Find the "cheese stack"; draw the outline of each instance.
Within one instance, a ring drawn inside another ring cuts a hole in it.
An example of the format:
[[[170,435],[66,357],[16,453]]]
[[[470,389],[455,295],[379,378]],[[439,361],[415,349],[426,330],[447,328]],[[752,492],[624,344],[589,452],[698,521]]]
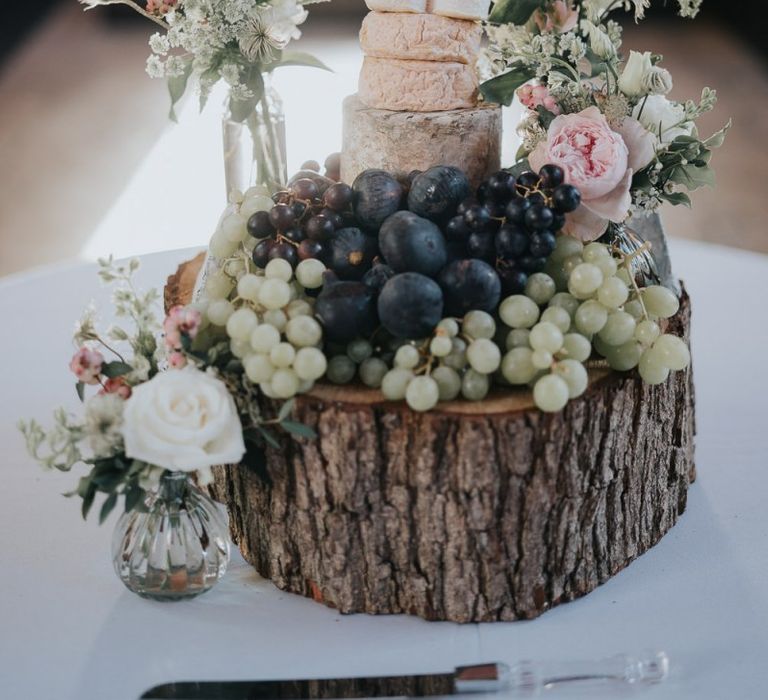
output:
[[[365,58],[360,78],[359,96],[369,107],[401,111],[428,112],[475,107],[477,103],[478,87],[476,64],[483,30],[477,21],[487,14],[488,0],[366,0],[372,11],[364,21],[360,37]]]
[[[364,21],[360,37],[365,58],[360,77],[359,93],[345,100],[342,163],[342,179],[350,184],[361,171],[372,168],[403,174],[441,164],[460,167],[475,186],[499,168],[501,144],[501,112],[498,106],[478,103],[478,82],[476,64],[482,38],[481,20],[487,17],[490,0],[365,0],[371,11]]]

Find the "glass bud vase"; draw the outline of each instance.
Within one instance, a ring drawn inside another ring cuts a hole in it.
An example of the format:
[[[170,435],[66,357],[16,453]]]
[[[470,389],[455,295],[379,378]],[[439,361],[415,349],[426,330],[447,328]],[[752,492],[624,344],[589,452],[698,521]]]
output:
[[[112,546],[113,563],[116,573],[128,589],[143,597],[161,601],[173,601],[194,597],[209,590],[224,576],[230,556],[228,523],[222,509],[183,472],[168,472],[163,476],[157,489],[147,496],[143,508],[126,513],[119,519],[114,532]]]
[[[227,196],[234,190],[245,192],[249,187],[260,185],[276,190],[287,184],[287,156],[285,118],[283,102],[278,92],[271,86],[268,76],[264,75],[264,94],[253,110],[244,121],[233,120],[228,107],[226,107],[222,125],[226,192]]]

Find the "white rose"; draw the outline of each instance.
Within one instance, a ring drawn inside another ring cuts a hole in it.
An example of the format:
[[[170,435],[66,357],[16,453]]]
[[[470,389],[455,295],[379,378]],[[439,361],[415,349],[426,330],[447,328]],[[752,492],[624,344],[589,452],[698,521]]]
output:
[[[635,51],[631,51],[630,56],[619,79],[619,88],[626,95],[630,97],[636,97],[648,94],[645,84],[646,77],[654,68],[651,58],[651,52],[640,53]]]
[[[683,105],[672,102],[662,95],[652,95],[641,101],[634,110],[633,115],[642,125],[657,137],[662,145],[667,145],[679,136],[691,136],[694,126],[693,122],[685,121],[685,110]]]
[[[643,79],[643,86],[646,92],[653,95],[664,95],[669,93],[673,88],[673,83],[671,74],[665,69],[655,66]]]
[[[204,470],[214,465],[238,463],[245,452],[242,428],[235,404],[224,383],[212,376],[190,366],[182,370],[171,370],[158,374],[152,380],[134,388],[132,396],[126,402],[123,418],[123,433],[126,456],[167,469],[177,471],[189,471]]]

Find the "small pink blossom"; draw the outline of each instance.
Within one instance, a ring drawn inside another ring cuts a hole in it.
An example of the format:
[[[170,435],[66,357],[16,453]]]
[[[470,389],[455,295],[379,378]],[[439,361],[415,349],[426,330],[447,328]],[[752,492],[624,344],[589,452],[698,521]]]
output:
[[[166,15],[169,12],[177,5],[177,0],[147,0],[146,12],[153,15],[162,16]]]
[[[579,189],[582,196],[582,206],[567,217],[564,232],[584,241],[594,240],[604,233],[609,221],[619,223],[627,219],[631,203],[630,188],[634,167],[639,166],[648,156],[646,144],[627,123],[625,132],[631,143],[625,142],[623,136],[612,129],[603,114],[594,106],[579,113],[557,116],[547,131],[547,139],[539,144],[529,156],[530,167],[537,171],[544,165],[550,163],[560,166],[565,171],[566,181]],[[634,153],[638,148],[642,149],[642,154]]]
[[[182,336],[186,336],[193,340],[196,337],[199,330],[202,318],[201,314],[198,310],[182,306],[175,306],[170,311],[164,322],[165,342],[166,346],[173,351],[182,348]]]
[[[127,400],[132,395],[132,388],[127,383],[123,377],[116,377],[112,378],[108,378],[102,385],[102,389],[99,393],[100,395],[109,394],[114,394],[125,400]]]
[[[568,32],[575,28],[578,22],[579,14],[578,10],[573,8],[570,0],[556,0],[547,12],[540,9],[535,12],[533,16],[536,24],[542,33],[547,33],[554,32],[560,34]]]
[[[183,353],[179,352],[174,352],[169,355],[168,359],[170,368],[175,369],[183,369],[187,364],[187,358]]]
[[[543,85],[534,86],[530,85],[525,85],[517,90],[518,97],[523,105],[529,109],[534,110],[541,106],[554,115],[558,115],[562,112],[555,99],[549,92],[548,88]]]
[[[74,355],[69,365],[71,370],[75,375],[79,381],[89,385],[94,385],[99,383],[99,379],[104,361],[102,354],[96,350],[83,346]]]

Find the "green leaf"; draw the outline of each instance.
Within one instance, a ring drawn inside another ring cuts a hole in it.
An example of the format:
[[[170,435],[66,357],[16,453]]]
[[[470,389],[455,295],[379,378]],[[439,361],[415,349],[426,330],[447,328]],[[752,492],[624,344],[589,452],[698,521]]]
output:
[[[698,168],[691,165],[676,167],[671,173],[670,180],[685,187],[691,192],[705,186],[714,187],[716,183],[714,171],[708,167],[704,168]]]
[[[727,134],[732,126],[732,120],[729,120],[727,124],[720,130],[703,142],[704,146],[710,149],[718,148],[722,146],[725,140]]]
[[[519,62],[512,65],[510,71],[487,81],[480,86],[481,93],[487,101],[504,105],[509,106],[514,99],[516,90],[535,76],[535,72],[530,68]]]
[[[531,17],[536,10],[545,6],[545,0],[498,0],[494,5],[493,9],[490,14],[488,21],[494,24],[504,24],[509,23],[517,25],[524,25]]]
[[[311,428],[305,424],[294,421],[285,420],[281,422],[281,426],[290,433],[297,436],[307,438],[313,440],[317,438],[316,432]]]
[[[104,502],[101,509],[99,517],[99,525],[103,524],[117,503],[118,495],[117,493],[112,493]]]
[[[283,51],[281,58],[265,68],[269,71],[279,67],[294,66],[303,66],[316,68],[330,72],[335,72],[320,60],[311,54],[299,51]]]
[[[125,493],[125,512],[133,511],[139,503],[143,500],[144,492],[137,484],[133,484]]]
[[[282,422],[289,417],[293,409],[294,404],[294,400],[292,399],[283,403],[277,417],[278,422]]]
[[[230,115],[233,120],[237,122],[244,122],[252,115],[264,93],[264,83],[260,68],[256,66],[250,68],[244,82],[254,95],[247,100],[238,100],[230,99],[229,104]]]
[[[83,519],[86,520],[94,501],[96,490],[94,487],[93,489],[89,489],[85,496],[83,497],[83,501],[81,507],[81,511]]]
[[[169,94],[171,100],[171,104],[169,112],[169,117],[173,122],[178,122],[177,116],[175,110],[177,104],[186,91],[189,79],[192,72],[192,59],[190,58],[185,60],[184,70],[181,75],[168,78],[167,82]]]
[[[690,197],[686,193],[678,192],[672,193],[665,193],[661,195],[661,198],[674,206],[682,205],[686,206],[690,208],[692,203]]]
[[[271,446],[276,449],[281,449],[282,447],[273,435],[269,431],[259,425],[257,428],[259,432],[266,442]]]
[[[83,381],[78,381],[75,386],[77,395],[82,403],[85,399],[85,385]]]
[[[103,365],[102,370],[103,375],[109,378],[114,378],[123,376],[133,371],[133,368],[125,362],[115,361]]]

